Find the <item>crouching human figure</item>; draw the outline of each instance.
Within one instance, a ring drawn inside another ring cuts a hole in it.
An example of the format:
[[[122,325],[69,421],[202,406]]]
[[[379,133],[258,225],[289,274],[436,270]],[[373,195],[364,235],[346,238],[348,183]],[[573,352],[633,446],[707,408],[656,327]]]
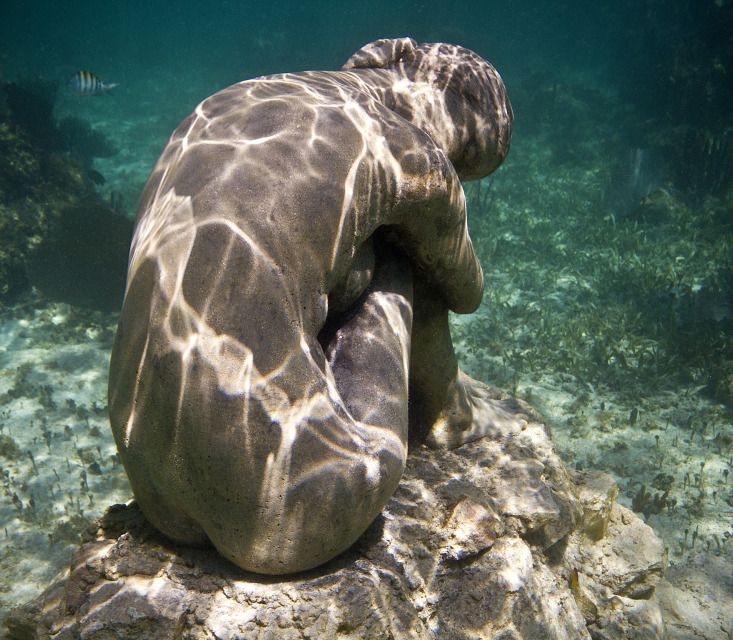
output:
[[[462,181],[485,177],[499,166],[508,152],[513,116],[501,78],[490,64],[466,48],[401,39],[375,41],[356,52],[339,71],[278,74],[240,82],[204,100],[173,134],[144,189],[131,250],[126,293],[111,361],[108,403],[114,435],[136,498],[147,518],[170,539],[184,544],[212,543],[226,557],[245,570],[280,575],[317,566],[348,548],[375,518],[396,489],[406,462],[408,438],[453,448],[517,418],[487,388],[459,371],[450,337],[447,312],[474,312],[483,297],[483,274],[468,234]]]

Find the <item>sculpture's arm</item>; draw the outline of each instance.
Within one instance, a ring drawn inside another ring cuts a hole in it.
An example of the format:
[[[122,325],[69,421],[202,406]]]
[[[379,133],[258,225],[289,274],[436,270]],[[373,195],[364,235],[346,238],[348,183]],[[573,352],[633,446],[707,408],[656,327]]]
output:
[[[450,163],[441,151],[433,145],[428,157],[433,166],[426,176],[417,176],[408,179],[404,192],[408,194],[395,208],[395,223],[391,237],[414,263],[426,281],[440,293],[449,309],[458,313],[471,313],[479,306],[483,293],[483,275],[481,266],[468,233],[465,197],[462,187]]]

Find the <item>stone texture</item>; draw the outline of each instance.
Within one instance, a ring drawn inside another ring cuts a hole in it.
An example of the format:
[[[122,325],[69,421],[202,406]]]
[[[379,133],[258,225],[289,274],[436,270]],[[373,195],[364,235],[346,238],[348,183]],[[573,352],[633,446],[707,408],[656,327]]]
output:
[[[730,564],[724,556],[700,556],[688,566],[680,565],[671,567],[665,578],[658,584],[658,596],[664,611],[669,640],[730,640],[733,636],[733,575]]]
[[[208,549],[183,548],[170,544],[147,523],[135,504],[112,506],[84,540],[68,573],[36,600],[13,611],[6,622],[10,639],[67,639],[104,640],[108,638],[247,639],[365,638],[430,639],[506,638],[532,640],[629,639],[664,638],[664,627],[653,591],[666,563],[662,544],[636,515],[613,502],[617,490],[608,476],[586,473],[571,477],[556,456],[543,425],[533,421],[524,428],[510,429],[451,451],[436,451],[421,447],[412,452],[401,484],[382,514],[348,552],[316,570],[279,579],[247,574]]]
[[[576,474],[575,478],[577,483],[579,496],[583,504],[583,518],[582,527],[584,532],[594,540],[599,540],[607,535],[611,511],[618,494],[617,486],[611,475],[586,472]]]
[[[667,563],[666,548],[650,527],[631,511],[615,502],[617,488],[609,475],[597,473],[575,474],[575,478],[584,511],[583,524],[570,534],[562,554],[562,562],[570,572],[570,587],[585,616],[591,636],[596,640],[658,638],[666,637],[660,608],[655,595],[655,589],[662,577]]]

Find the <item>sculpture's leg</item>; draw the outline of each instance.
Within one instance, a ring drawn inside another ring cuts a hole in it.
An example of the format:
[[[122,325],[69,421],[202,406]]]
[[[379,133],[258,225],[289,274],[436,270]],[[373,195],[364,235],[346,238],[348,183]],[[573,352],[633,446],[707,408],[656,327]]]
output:
[[[325,351],[340,395],[355,421],[394,432],[403,442],[407,442],[407,409],[406,404],[412,312],[412,272],[409,263],[403,256],[391,251],[381,251],[373,281],[363,297],[328,341]]]
[[[433,447],[453,448],[511,426],[518,426],[526,416],[521,406],[513,399],[501,399],[499,392],[468,376],[459,369],[452,343],[448,319],[448,308],[431,290],[428,284],[414,278],[413,328],[410,367],[410,436],[412,441],[425,441]]]

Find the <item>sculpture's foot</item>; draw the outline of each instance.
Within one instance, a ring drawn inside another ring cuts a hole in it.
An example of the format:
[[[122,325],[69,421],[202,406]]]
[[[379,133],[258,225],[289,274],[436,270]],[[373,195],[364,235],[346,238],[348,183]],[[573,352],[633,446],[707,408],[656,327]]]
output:
[[[454,448],[486,436],[497,436],[506,431],[520,429],[530,420],[536,419],[531,408],[516,399],[503,396],[498,390],[472,378],[459,370],[456,378],[448,388],[445,406],[425,439],[428,445],[437,448]]]

